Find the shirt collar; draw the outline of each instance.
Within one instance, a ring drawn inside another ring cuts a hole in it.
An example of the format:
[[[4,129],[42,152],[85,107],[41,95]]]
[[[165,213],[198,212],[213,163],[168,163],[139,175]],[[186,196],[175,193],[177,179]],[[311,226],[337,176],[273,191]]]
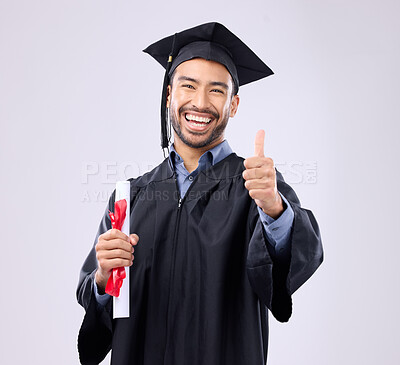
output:
[[[211,149],[205,152],[199,159],[199,166],[201,161],[209,161],[212,166],[216,164],[225,158],[233,152],[226,139],[219,144]],[[181,157],[176,151],[173,144],[170,147],[169,158],[174,167],[178,164],[183,163],[183,159]]]

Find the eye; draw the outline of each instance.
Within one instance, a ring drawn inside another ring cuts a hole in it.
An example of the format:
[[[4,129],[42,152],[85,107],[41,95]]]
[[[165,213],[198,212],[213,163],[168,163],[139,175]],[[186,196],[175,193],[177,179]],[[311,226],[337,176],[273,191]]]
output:
[[[222,90],[218,89],[212,89],[211,92],[214,92],[224,94],[224,92]]]
[[[194,89],[193,85],[189,84],[183,84],[182,87],[192,89]]]

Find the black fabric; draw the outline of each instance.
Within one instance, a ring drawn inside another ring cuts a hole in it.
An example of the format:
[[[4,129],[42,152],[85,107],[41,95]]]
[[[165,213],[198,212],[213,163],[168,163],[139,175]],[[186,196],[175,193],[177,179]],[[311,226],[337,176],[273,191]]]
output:
[[[277,173],[278,189],[290,203],[295,215],[290,242],[291,255],[288,261],[280,262],[267,243],[255,203],[249,196],[242,177],[243,159],[233,154],[197,176],[181,203],[174,175],[167,159],[151,172],[131,181],[131,232],[139,234],[140,240],[135,249],[135,259],[130,271],[130,318],[112,319],[111,305],[99,310],[93,295],[94,272],[97,266],[94,246],[81,271],[77,294],[78,302],[87,310],[78,338],[78,348],[82,364],[95,364],[101,361],[112,347],[112,365],[223,365],[262,365],[266,363],[268,336],[268,308],[279,321],[288,321],[292,312],[291,294],[309,278],[321,263],[323,254],[318,226],[311,212],[301,207],[295,193],[283,180],[281,173]],[[97,236],[111,228],[107,210],[113,208],[114,200],[113,194],[101,223]]]

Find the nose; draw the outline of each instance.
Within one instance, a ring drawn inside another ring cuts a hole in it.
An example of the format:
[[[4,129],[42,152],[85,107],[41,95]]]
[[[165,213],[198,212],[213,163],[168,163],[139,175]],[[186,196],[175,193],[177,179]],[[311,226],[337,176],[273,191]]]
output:
[[[209,108],[210,104],[210,102],[208,94],[206,90],[200,88],[198,89],[197,89],[193,96],[192,101],[193,106],[201,110]]]

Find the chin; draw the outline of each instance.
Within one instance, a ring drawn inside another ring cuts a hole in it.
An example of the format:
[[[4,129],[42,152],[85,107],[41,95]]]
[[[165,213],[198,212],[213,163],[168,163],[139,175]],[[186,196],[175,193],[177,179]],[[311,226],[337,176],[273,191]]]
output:
[[[177,121],[174,117],[170,115],[171,124],[175,132],[175,139],[179,139],[183,143],[189,147],[197,149],[199,148],[203,148],[215,143],[219,139],[223,140],[224,132],[227,124],[228,118],[224,119],[219,124],[215,121],[210,122],[217,124],[208,129],[203,131],[198,131],[192,130],[186,127],[185,123],[181,124],[181,120]]]
[[[208,140],[210,139],[201,138],[203,139],[193,138],[187,138],[183,137],[185,138],[180,138],[181,141],[188,146],[192,148],[201,148],[206,147],[206,146],[211,144],[213,142]]]

